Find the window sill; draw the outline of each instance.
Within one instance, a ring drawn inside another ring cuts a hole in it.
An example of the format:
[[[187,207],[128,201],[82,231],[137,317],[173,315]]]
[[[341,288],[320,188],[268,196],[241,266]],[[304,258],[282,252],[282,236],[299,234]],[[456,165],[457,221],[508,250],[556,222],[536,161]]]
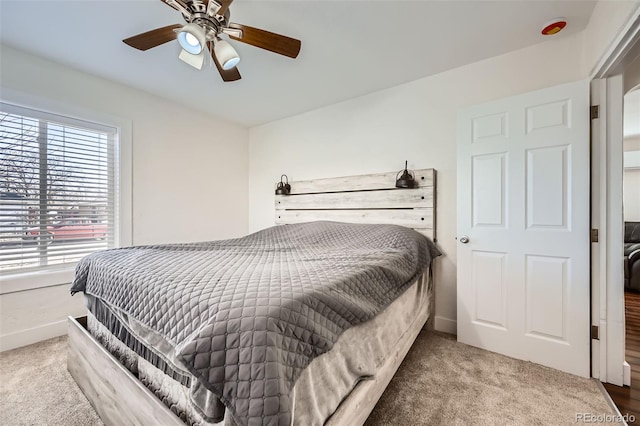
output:
[[[0,295],[17,292],[32,290],[40,288],[69,284],[73,281],[75,269],[75,264],[67,265],[63,268],[43,270],[38,271],[9,274],[0,276]]]

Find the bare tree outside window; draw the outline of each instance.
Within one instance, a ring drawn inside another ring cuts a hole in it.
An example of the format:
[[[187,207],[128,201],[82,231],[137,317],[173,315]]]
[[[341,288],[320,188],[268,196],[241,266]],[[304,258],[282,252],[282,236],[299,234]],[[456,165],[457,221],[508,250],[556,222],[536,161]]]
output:
[[[113,244],[114,161],[113,133],[53,120],[0,110],[0,271],[9,268],[33,267],[75,261],[89,252],[106,248]]]
[[[0,115],[0,129],[5,130],[0,133],[0,192],[19,194],[30,200],[37,200],[40,195],[40,181],[39,124],[39,120],[31,119],[25,120],[21,117],[4,113]],[[47,156],[47,168],[46,191],[47,199],[53,201],[63,199],[69,196],[68,191],[71,182],[77,183],[82,181],[82,177],[74,175],[72,167],[66,166],[60,153],[48,151]],[[21,125],[22,132],[18,134],[6,130],[16,128],[17,123]]]

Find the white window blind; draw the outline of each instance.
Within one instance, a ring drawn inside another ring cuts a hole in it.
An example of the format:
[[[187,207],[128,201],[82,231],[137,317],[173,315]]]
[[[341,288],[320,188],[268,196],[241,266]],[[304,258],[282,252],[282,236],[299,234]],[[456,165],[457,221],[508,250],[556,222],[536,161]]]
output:
[[[89,253],[114,247],[116,243],[117,207],[117,175],[116,170],[117,128],[69,118],[0,102],[0,273],[52,267],[75,262]]]

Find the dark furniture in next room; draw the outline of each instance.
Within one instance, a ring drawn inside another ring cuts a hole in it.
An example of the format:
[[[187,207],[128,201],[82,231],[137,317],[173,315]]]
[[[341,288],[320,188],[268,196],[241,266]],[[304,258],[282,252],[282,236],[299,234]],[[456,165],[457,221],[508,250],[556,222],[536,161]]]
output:
[[[624,282],[625,290],[640,292],[640,222],[625,222],[624,243]]]

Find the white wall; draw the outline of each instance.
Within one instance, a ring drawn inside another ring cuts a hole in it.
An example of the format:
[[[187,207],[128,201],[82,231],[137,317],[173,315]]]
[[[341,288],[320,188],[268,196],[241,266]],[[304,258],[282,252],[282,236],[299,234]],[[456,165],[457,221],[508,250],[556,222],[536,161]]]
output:
[[[247,233],[248,225],[248,129],[181,106],[139,90],[97,77],[2,45],[1,50],[0,87],[4,92],[15,91],[130,120],[132,124],[133,160],[133,244],[143,244],[165,242],[198,241],[236,237]],[[69,297],[69,284],[60,286],[0,295],[0,343],[4,349],[64,333],[64,320],[67,315],[79,315],[84,312],[81,296]]]
[[[438,194],[437,231],[439,244],[445,254],[437,271],[436,327],[455,333],[456,300],[456,115],[458,110],[466,106],[587,77],[581,70],[582,34],[576,34],[507,54],[307,113],[250,129],[250,202],[249,225],[251,231],[274,225],[273,188],[281,173],[287,173],[290,179],[294,180],[400,170],[408,158],[410,168],[436,168],[438,172]]]
[[[639,86],[640,86],[640,56],[638,56],[632,63],[625,67],[623,76],[624,84],[624,93],[626,94]]]
[[[623,199],[624,221],[640,221],[640,169],[636,168],[625,168],[623,176]],[[623,142],[623,148],[624,152],[640,151],[640,135],[626,136]]]
[[[624,221],[636,221],[640,222],[640,169],[625,169],[623,179],[623,189]]]

